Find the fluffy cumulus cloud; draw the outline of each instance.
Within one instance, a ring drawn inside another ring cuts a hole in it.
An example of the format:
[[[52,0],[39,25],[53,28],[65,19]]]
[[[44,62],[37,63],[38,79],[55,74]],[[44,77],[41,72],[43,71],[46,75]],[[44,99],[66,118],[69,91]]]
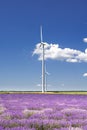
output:
[[[83,38],[83,42],[87,43],[87,38]]]
[[[52,44],[44,43],[45,57],[45,61],[46,59],[59,60],[69,62],[75,63],[78,62],[87,62],[87,50],[86,48],[84,52],[83,52],[79,50],[68,48],[60,48],[59,44]],[[42,47],[40,43],[38,43],[35,48],[33,52],[33,55],[36,55],[34,54],[38,55],[38,60],[41,60],[42,58]]]
[[[87,73],[85,73],[84,72],[83,77],[87,77]]]

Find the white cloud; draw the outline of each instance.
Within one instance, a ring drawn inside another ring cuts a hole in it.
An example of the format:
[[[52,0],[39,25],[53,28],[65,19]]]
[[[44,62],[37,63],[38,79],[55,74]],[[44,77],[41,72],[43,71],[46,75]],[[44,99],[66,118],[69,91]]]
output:
[[[75,63],[79,61],[76,59],[68,59],[65,61]]]
[[[41,84],[38,84],[35,86],[40,87],[41,87]]]
[[[84,72],[83,77],[87,77],[87,73],[85,73]]]
[[[87,43],[87,38],[83,38],[83,42]]]
[[[41,87],[43,85],[41,84],[36,84],[37,87]],[[47,87],[50,87],[51,85],[52,84],[47,84]]]
[[[61,48],[60,49],[59,44],[52,44],[44,43],[45,45],[45,59],[60,60],[68,62],[76,63],[77,62],[87,62],[87,50],[86,48],[84,52],[83,52],[79,50],[68,48]],[[38,55],[38,60],[41,60],[42,58],[42,47],[41,47],[39,42],[36,46],[36,47],[33,52],[33,55],[36,55],[34,54]]]

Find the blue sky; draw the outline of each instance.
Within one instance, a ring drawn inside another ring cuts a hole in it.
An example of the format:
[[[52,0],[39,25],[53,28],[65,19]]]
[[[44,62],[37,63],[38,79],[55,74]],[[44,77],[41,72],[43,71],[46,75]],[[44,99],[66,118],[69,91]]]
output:
[[[32,55],[36,49],[39,51],[36,47],[40,41],[40,25],[44,26],[43,27],[43,41],[48,45],[51,50],[54,45],[59,47],[55,47],[54,50],[56,57],[52,58],[51,55],[53,56],[53,53],[47,48],[48,53],[46,54],[47,58],[46,62],[47,66],[47,70],[50,74],[48,77],[48,90],[87,90],[87,52],[87,38],[87,0],[13,0],[15,1],[9,0],[5,0],[0,2],[0,90],[41,90],[41,63],[38,59],[41,54],[35,53],[33,57]],[[66,53],[70,58],[65,57]],[[61,49],[61,53],[56,53],[60,51]],[[51,53],[50,57],[47,55]]]

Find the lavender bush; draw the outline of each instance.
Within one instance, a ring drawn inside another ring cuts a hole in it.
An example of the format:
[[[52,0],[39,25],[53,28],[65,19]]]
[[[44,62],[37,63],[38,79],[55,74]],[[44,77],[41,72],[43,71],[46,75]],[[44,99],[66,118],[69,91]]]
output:
[[[66,95],[48,94],[0,94],[0,130],[87,130],[87,96],[85,95]]]

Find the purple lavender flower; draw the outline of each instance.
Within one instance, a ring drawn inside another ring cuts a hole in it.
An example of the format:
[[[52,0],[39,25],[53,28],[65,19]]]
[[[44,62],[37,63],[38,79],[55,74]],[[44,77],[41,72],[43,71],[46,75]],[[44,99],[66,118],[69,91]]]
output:
[[[82,128],[82,130],[86,130],[87,120],[87,96],[85,95],[67,95],[47,94],[0,94],[0,110],[2,111],[0,114],[0,130],[41,130],[68,130],[68,128]]]

